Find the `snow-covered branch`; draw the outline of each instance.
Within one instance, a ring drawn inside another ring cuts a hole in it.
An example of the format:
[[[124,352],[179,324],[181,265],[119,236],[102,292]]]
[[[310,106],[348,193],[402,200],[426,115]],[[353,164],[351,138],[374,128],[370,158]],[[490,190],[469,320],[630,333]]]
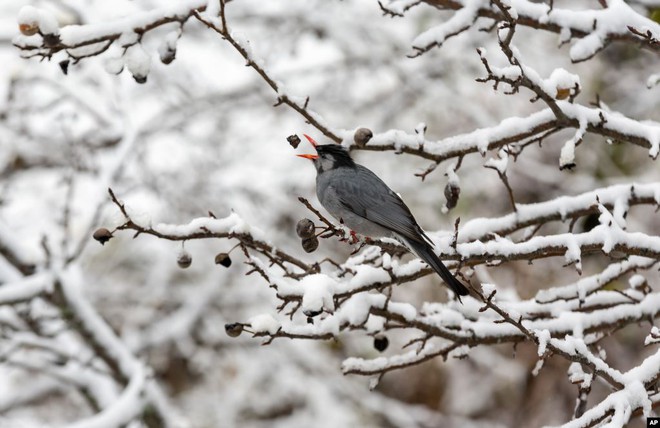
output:
[[[37,56],[49,59],[59,52],[64,51],[67,56],[77,61],[83,58],[98,55],[106,51],[113,43],[117,42],[124,48],[135,45],[147,33],[166,24],[176,23],[181,26],[192,17],[194,11],[204,11],[208,2],[204,0],[185,0],[175,4],[140,13],[112,22],[99,23],[94,25],[69,25],[59,29],[56,24],[45,27],[45,23],[55,19],[46,12],[30,7],[24,8],[19,17],[19,24],[22,34],[14,39],[14,45],[23,51],[27,57]]]
[[[226,4],[226,0],[219,0],[220,9],[211,11],[219,14],[219,21],[212,13],[208,13],[209,17],[205,17],[197,11],[194,12],[195,17],[206,26],[216,32],[229,42],[246,61],[246,65],[252,67],[277,94],[277,100],[275,106],[282,104],[287,105],[304,117],[306,121],[317,129],[330,139],[337,143],[341,141],[339,137],[318,114],[308,109],[309,97],[303,98],[289,94],[285,90],[282,85],[272,78],[262,62],[253,57],[253,52],[247,40],[241,40],[239,36],[233,33],[228,26],[225,8]]]
[[[570,52],[571,61],[578,62],[588,60],[614,41],[642,44],[650,50],[660,52],[660,27],[657,22],[643,16],[621,0],[611,0],[602,3],[604,8],[598,9],[575,10],[553,7],[553,3],[535,2],[527,0],[514,0],[506,2],[514,9],[517,22],[521,25],[558,34],[562,43],[573,41]],[[449,20],[425,31],[414,40],[413,45],[417,55],[421,54],[437,46],[441,46],[447,39],[469,29],[479,23],[482,27],[507,20],[507,16],[492,1],[486,0],[425,0],[424,2],[439,9],[454,11],[454,15]],[[399,0],[379,1],[386,13],[401,16],[406,11],[422,1]]]

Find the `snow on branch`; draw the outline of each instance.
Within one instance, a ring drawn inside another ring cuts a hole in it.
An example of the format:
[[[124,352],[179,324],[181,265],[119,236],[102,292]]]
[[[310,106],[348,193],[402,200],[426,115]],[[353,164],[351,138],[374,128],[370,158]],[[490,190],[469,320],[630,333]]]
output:
[[[214,238],[235,239],[244,247],[258,252],[268,257],[272,262],[277,264],[292,275],[302,272],[314,272],[317,268],[313,267],[275,247],[264,238],[264,234],[261,230],[246,223],[241,217],[234,213],[224,218],[218,219],[213,216],[196,219],[185,225],[158,224],[154,226],[148,225],[141,225],[132,219],[125,206],[115,195],[112,190],[108,189],[112,201],[118,207],[125,219],[124,223],[116,227],[116,230],[135,230],[135,238],[141,234],[151,235],[161,239],[176,241],[185,241],[197,239],[210,239]],[[114,232],[110,232],[109,239]]]
[[[483,157],[490,151],[506,147],[510,153],[518,154],[529,144],[541,142],[549,136],[563,129],[575,129],[579,138],[573,142],[573,149],[586,133],[604,136],[603,142],[627,142],[647,149],[650,157],[656,160],[660,151],[660,124],[652,121],[638,121],[601,107],[590,107],[574,103],[563,98],[576,96],[578,92],[574,84],[568,85],[564,73],[555,72],[547,79],[543,79],[533,70],[527,66],[500,68],[491,67],[485,56],[485,51],[480,49],[479,53],[489,76],[479,80],[483,82],[493,81],[495,89],[500,84],[507,84],[515,92],[521,87],[527,87],[548,104],[548,108],[541,110],[526,117],[508,117],[494,127],[478,129],[465,134],[450,137],[436,141],[420,140],[418,134],[395,130],[375,134],[366,144],[354,144],[349,148],[372,151],[392,151],[418,156],[432,161],[436,164],[449,159],[458,158],[473,153],[480,153]],[[566,152],[566,162],[559,165],[565,167],[573,158],[571,153]],[[344,136],[345,141],[350,139],[351,135],[347,132]],[[512,56],[512,61],[519,65],[519,60]]]
[[[205,25],[220,35],[246,60],[246,64],[255,70],[269,86],[273,90],[277,93],[277,101],[275,106],[282,104],[287,105],[304,117],[306,121],[317,129],[327,137],[337,143],[341,142],[341,138],[337,134],[325,121],[320,115],[308,109],[309,97],[303,98],[287,93],[283,85],[272,78],[262,61],[254,57],[249,41],[245,40],[237,34],[231,31],[228,25],[225,9],[227,0],[218,0],[220,7],[218,13],[220,18],[207,14],[203,15],[197,11],[192,12],[196,18]]]
[[[109,198],[124,218],[115,229],[98,228],[93,237],[102,244],[123,231],[178,242],[203,239],[224,239],[236,244],[229,252],[216,255],[216,264],[231,266],[230,252],[238,249],[250,275],[260,278],[274,294],[279,306],[265,313],[237,317],[224,327],[231,338],[246,332],[268,344],[279,338],[330,340],[352,331],[373,338],[376,350],[387,351],[387,334],[400,331],[409,342],[376,358],[348,357],[342,364],[343,372],[377,377],[436,358],[466,358],[474,347],[504,344],[532,343],[539,359],[534,373],[541,371],[545,360],[556,356],[572,363],[568,380],[578,385],[580,409],[566,426],[589,426],[610,419],[616,427],[627,422],[635,410],[648,414],[655,397],[652,388],[660,376],[660,352],[648,357],[626,373],[599,351],[599,341],[626,326],[654,321],[660,314],[660,295],[648,284],[660,261],[660,237],[651,232],[628,230],[627,214],[635,205],[660,206],[660,182],[615,185],[533,204],[518,204],[507,176],[512,164],[525,148],[565,129],[571,133],[560,152],[559,169],[575,166],[575,151],[590,134],[643,147],[654,160],[660,152],[660,123],[630,119],[601,105],[589,106],[577,104],[582,86],[580,77],[558,67],[545,77],[526,63],[514,43],[517,25],[559,33],[562,42],[574,41],[569,55],[574,62],[588,60],[614,40],[636,43],[658,52],[658,24],[644,17],[619,0],[602,0],[603,9],[575,11],[524,0],[426,0],[437,8],[455,11],[446,22],[419,35],[413,44],[418,56],[463,31],[492,21],[506,63],[502,68],[492,65],[484,49],[477,50],[487,75],[479,80],[512,95],[528,90],[544,107],[525,117],[509,117],[496,125],[436,141],[427,141],[423,126],[412,133],[395,130],[373,134],[368,129],[337,130],[309,108],[309,98],[291,95],[257,56],[248,40],[231,30],[225,11],[226,2],[185,1],[111,22],[61,28],[49,13],[29,7],[19,13],[20,36],[13,41],[25,56],[51,59],[57,54],[76,61],[103,53],[116,43],[123,51],[122,57],[109,60],[108,68],[119,73],[124,66],[142,83],[151,69],[151,53],[140,43],[147,32],[169,24],[177,29],[165,36],[158,53],[163,62],[172,61],[185,23],[193,17],[226,41],[276,94],[276,105],[287,105],[331,140],[361,150],[388,150],[415,155],[434,162],[430,172],[443,160],[460,158],[446,170],[457,201],[460,188],[457,172],[465,155],[497,151],[497,158],[485,160],[483,165],[496,171],[507,188],[513,212],[497,218],[475,218],[449,231],[429,232],[441,259],[472,289],[462,304],[451,300],[414,306],[392,290],[432,273],[419,259],[405,260],[406,248],[391,240],[357,240],[343,262],[327,258],[310,263],[269,239],[269,233],[247,223],[236,212],[219,219],[214,214],[182,224],[152,224],[135,218],[111,189]],[[167,411],[151,373],[85,298],[75,262],[89,239],[63,246],[60,256],[47,254],[45,268],[34,274],[36,264],[5,228],[0,228],[0,254],[15,270],[0,290],[0,306],[20,305],[40,299],[58,311],[58,321],[80,338],[85,358],[59,351],[54,340],[45,340],[22,318],[26,331],[14,332],[3,361],[36,372],[40,363],[21,362],[16,353],[30,346],[45,355],[63,357],[87,375],[101,368],[114,389],[111,397],[89,388],[94,378],[49,364],[49,374],[85,394],[96,416],[79,422],[79,426],[113,426],[125,424],[151,409],[160,423],[167,423]],[[505,291],[508,285],[479,280],[485,265],[559,257],[562,267],[573,266],[581,275],[583,255],[594,254],[609,264],[578,280],[558,285],[542,283],[523,299]],[[150,338],[135,346],[143,351],[153,344],[178,340],[198,323],[213,291],[211,287],[147,332]],[[305,251],[315,251],[321,237],[346,240],[350,235],[303,198],[299,199],[313,215]],[[111,185],[134,146],[133,133],[118,147],[116,160],[99,173],[104,188]],[[587,396],[594,380],[603,381],[612,392],[605,400],[586,410]],[[409,0],[380,1],[382,10],[400,16],[422,1]],[[587,216],[598,217],[598,225],[578,234],[572,230],[577,221]],[[539,233],[543,225],[559,221],[568,223],[567,231]],[[104,203],[97,200],[88,226],[97,222]],[[656,345],[660,333],[654,326],[644,344]],[[190,255],[178,259],[180,267],[190,266]],[[62,224],[69,239],[69,217]]]
[[[32,16],[41,16],[42,11],[29,7],[19,17],[19,24],[23,34],[14,38],[14,45],[21,50],[26,58],[36,57],[50,59],[61,51],[75,63],[85,58],[103,54],[114,44],[118,44],[124,53],[118,58],[106,58],[106,69],[113,74],[119,74],[126,67],[138,83],[145,83],[150,70],[151,55],[142,47],[142,38],[146,33],[168,24],[178,24],[178,29],[166,35],[158,50],[158,55],[163,63],[168,64],[174,60],[176,52],[176,45],[184,24],[193,16],[204,25],[218,33],[223,39],[227,41],[277,94],[276,106],[283,104],[288,106],[300,114],[309,123],[330,139],[338,143],[341,139],[336,131],[331,128],[319,114],[308,108],[309,97],[301,97],[288,93],[281,82],[272,77],[262,61],[254,57],[250,42],[229,28],[225,12],[225,0],[214,2],[195,0],[188,0],[175,4],[136,14],[110,22],[81,25],[69,25],[48,34],[38,20],[32,23]],[[30,21],[31,30],[26,30],[25,22]],[[207,13],[208,3],[212,5]]]
[[[660,206],[660,183],[649,183],[647,184],[615,185],[595,190],[574,196],[562,196],[552,200],[533,204],[518,204],[516,212],[497,218],[478,218],[468,221],[460,228],[459,241],[464,242],[486,239],[490,234],[494,235],[505,236],[524,228],[534,226],[552,221],[560,221],[573,220],[591,214],[599,213],[598,203],[619,213],[616,217],[618,223],[625,227],[625,216],[629,208],[636,205],[646,204]]]
[[[13,283],[4,283],[0,289],[0,305],[14,304],[19,302],[28,301],[38,296],[52,288],[53,279],[51,274],[47,273],[39,273],[21,279]]]
[[[144,411],[146,405],[150,404],[154,412],[154,417],[162,423],[166,423],[165,417],[169,412],[161,406],[159,394],[152,380],[146,378],[145,369],[142,364],[116,335],[109,326],[80,292],[76,273],[65,272],[55,282],[53,294],[50,300],[63,311],[68,314],[65,318],[73,330],[78,332],[110,370],[115,380],[121,385],[126,385],[126,389],[118,399],[113,401],[110,407],[78,426],[115,426],[138,417]]]
[[[652,256],[652,258],[634,257],[616,267],[609,267],[601,274],[568,286],[557,288],[557,294],[524,301],[500,301],[493,298],[495,290],[486,295],[473,286],[473,297],[462,306],[455,303],[426,305],[421,312],[407,303],[392,301],[388,291],[392,285],[408,282],[426,273],[418,261],[402,264],[381,252],[379,247],[370,247],[341,264],[334,263],[327,269],[305,269],[306,265],[298,265],[291,256],[283,256],[279,263],[271,257],[277,251],[251,234],[251,229],[233,214],[225,219],[199,219],[182,226],[161,225],[141,226],[133,222],[120,202],[113,198],[128,220],[118,230],[129,229],[167,239],[182,240],[208,238],[238,239],[249,264],[271,286],[282,303],[279,312],[290,306],[285,319],[268,314],[232,325],[230,329],[251,332],[254,336],[267,338],[266,344],[277,338],[329,339],[347,330],[361,330],[373,334],[391,329],[409,328],[422,334],[416,342],[419,346],[418,351],[372,361],[349,359],[343,364],[346,372],[372,375],[414,365],[435,357],[463,356],[468,348],[487,344],[540,340],[534,331],[547,331],[551,340],[542,342],[545,350],[589,367],[615,387],[624,387],[620,378],[581,343],[593,344],[609,333],[630,324],[657,317],[660,313],[660,295],[647,289],[601,290],[604,285],[629,272],[651,269],[660,257],[660,242],[657,237],[629,233],[608,223],[610,218],[602,203],[597,205],[605,223],[583,234],[563,234],[535,238],[517,243],[499,238],[484,243],[477,241],[461,242],[455,248],[464,266],[501,257],[505,259],[529,259],[563,254],[576,244],[582,252],[618,249]],[[518,214],[526,225],[534,216],[540,221],[591,212],[599,194],[607,204],[630,204],[629,199],[656,204],[657,184],[635,189],[624,186],[614,186],[570,199],[550,201],[538,207],[521,205]],[[465,225],[470,236],[478,236],[477,220]],[[500,220],[503,229],[512,227],[508,216]],[[304,271],[291,272],[285,263],[296,265]],[[250,250],[265,256],[268,263],[251,255]],[[308,320],[302,324],[296,315],[301,311]]]
[[[612,0],[602,3],[606,6],[601,9],[573,10],[553,7],[552,3],[534,2],[527,0],[512,0],[507,2],[515,13],[516,22],[521,25],[559,34],[562,44],[574,40],[569,56],[573,62],[581,62],[591,58],[614,41],[641,44],[652,51],[660,52],[660,24],[642,15],[621,0]],[[448,38],[461,33],[481,21],[498,23],[509,19],[491,0],[425,0],[425,2],[439,9],[454,11],[454,15],[445,22],[425,31],[414,40],[413,46],[417,56],[441,44]],[[421,2],[393,0],[379,3],[384,11],[392,15],[402,15],[405,11]]]
[[[94,56],[106,51],[111,44],[118,41],[126,42],[121,45],[126,47],[136,44],[144,34],[166,24],[175,23],[182,25],[193,15],[193,11],[197,10],[201,11],[205,9],[207,4],[207,0],[186,0],[149,11],[139,13],[114,21],[89,25],[70,25],[57,29],[57,32],[43,28],[39,20],[32,19],[28,14],[35,15],[38,11],[28,5],[19,15],[19,24],[23,26],[32,23],[35,29],[27,32],[21,27],[22,35],[17,36],[13,42],[15,46],[25,52],[26,57],[35,56],[49,58],[61,51],[77,61],[84,57]],[[92,47],[81,55],[76,52],[79,48]]]
[[[384,151],[392,151],[415,155],[438,163],[445,160],[462,156],[473,153],[479,153],[484,155],[490,150],[494,150],[513,143],[524,142],[540,139],[549,132],[555,132],[557,128],[557,122],[551,110],[546,109],[526,117],[509,117],[496,126],[479,129],[465,134],[453,136],[437,141],[424,140],[420,142],[417,134],[409,133],[399,130],[392,130],[382,133],[375,134],[365,146],[350,146],[361,150]]]
[[[494,90],[502,83],[510,87],[509,95],[518,93],[521,87],[531,90],[536,96],[530,101],[543,100],[555,116],[557,128],[573,128],[577,130],[576,135],[572,141],[573,147],[580,143],[586,131],[615,140],[628,142],[649,149],[649,155],[655,160],[660,152],[660,124],[649,121],[643,122],[630,119],[601,107],[593,108],[573,103],[580,91],[579,78],[561,69],[555,69],[549,78],[543,80],[536,71],[523,63],[517,50],[511,43],[517,23],[506,11],[510,19],[507,27],[499,33],[499,44],[511,66],[501,68],[491,67],[482,48],[478,51],[488,76],[478,80],[482,82],[494,82]]]

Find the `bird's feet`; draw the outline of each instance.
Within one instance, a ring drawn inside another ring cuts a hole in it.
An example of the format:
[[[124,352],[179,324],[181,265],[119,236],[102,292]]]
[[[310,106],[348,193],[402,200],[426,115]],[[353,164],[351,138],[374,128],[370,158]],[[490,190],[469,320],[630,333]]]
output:
[[[348,242],[352,245],[353,245],[359,242],[360,240],[357,236],[356,232],[352,230],[350,230],[349,235],[349,237],[344,236],[339,239],[340,242]]]
[[[357,254],[364,246],[372,243],[374,241],[370,237],[366,237],[360,238],[358,237],[356,232],[350,229],[348,237],[344,236],[339,239],[340,242],[347,242],[351,245],[360,244],[351,252],[351,256]]]
[[[363,237],[363,239],[358,239],[356,235],[355,236],[355,232],[351,231],[351,235],[354,240],[352,243],[353,244],[359,243],[359,247],[358,245],[351,253],[351,256],[357,254],[363,247],[372,243],[374,241],[369,237]]]

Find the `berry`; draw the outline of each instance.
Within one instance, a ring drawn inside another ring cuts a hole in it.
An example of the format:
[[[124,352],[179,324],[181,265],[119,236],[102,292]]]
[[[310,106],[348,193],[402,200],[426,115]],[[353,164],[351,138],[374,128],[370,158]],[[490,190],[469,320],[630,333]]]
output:
[[[177,263],[180,268],[184,269],[189,268],[192,262],[192,258],[191,256],[188,252],[184,251],[183,251],[178,255],[177,259]]]
[[[239,323],[227,323],[229,324],[225,324],[225,330],[227,335],[231,337],[237,337],[242,333],[243,329],[243,325]]]
[[[310,238],[306,238],[302,240],[302,246],[305,252],[309,253],[313,252],[318,248],[319,244],[319,240],[314,236]]]
[[[373,137],[373,133],[370,129],[366,128],[358,128],[355,132],[354,137],[354,141],[357,145],[361,147],[366,145],[371,138]]]
[[[160,59],[163,64],[168,65],[173,62],[176,56],[176,50],[169,47],[166,48],[159,52]]]
[[[301,141],[299,137],[296,135],[294,134],[287,137],[287,140],[291,146],[295,149],[297,148]]]
[[[296,232],[299,237],[304,239],[313,237],[315,233],[315,226],[312,220],[304,218],[297,223],[296,228]]]
[[[93,238],[103,245],[111,239],[113,235],[112,234],[108,229],[104,228],[98,228],[93,234]]]
[[[231,266],[232,262],[231,257],[230,259],[229,254],[225,253],[218,253],[215,257],[215,263],[223,266],[227,268]]]
[[[38,23],[34,22],[30,22],[32,23],[23,23],[19,24],[19,30],[23,35],[30,36],[37,34],[39,32],[39,28]]]
[[[139,84],[143,84],[146,83],[147,79],[147,76],[145,75],[133,74],[133,77],[135,81]]]
[[[571,95],[571,91],[570,88],[557,87],[556,92],[555,98],[559,100],[563,100],[567,98]]]
[[[387,337],[383,335],[378,335],[374,337],[374,348],[380,352],[382,352],[386,350],[389,344],[389,341]]]
[[[455,184],[450,182],[446,185],[444,190],[444,194],[446,198],[446,209],[450,209],[454,208],[457,204],[459,198],[460,192],[460,187]]]

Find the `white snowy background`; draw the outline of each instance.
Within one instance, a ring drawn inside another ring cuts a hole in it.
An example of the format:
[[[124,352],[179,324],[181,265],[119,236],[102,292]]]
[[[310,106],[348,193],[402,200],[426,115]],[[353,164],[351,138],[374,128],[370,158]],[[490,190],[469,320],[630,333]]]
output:
[[[534,2],[524,0],[388,1],[232,0],[222,12],[218,1],[11,1],[0,5],[0,427],[426,427],[643,426],[660,400],[656,385],[660,372],[660,332],[653,326],[660,313],[660,168],[659,1],[602,0]],[[400,194],[437,245],[441,258],[464,261],[461,271],[475,291],[459,305],[422,263],[408,255],[382,253],[377,245],[357,248],[335,238],[321,239],[318,251],[304,253],[294,227],[303,216],[324,224],[297,199],[302,196],[319,209],[314,190],[315,171],[310,163],[294,155],[313,150],[305,141],[294,151],[285,137],[303,132],[326,144],[338,139]],[[353,142],[354,130],[363,126],[375,133],[365,148]],[[446,210],[446,185],[461,187],[457,207]],[[491,17],[517,22],[511,42]],[[115,231],[103,247],[91,237],[100,226]],[[267,252],[249,247],[249,259],[236,244],[251,240],[267,245]],[[246,329],[238,338],[228,337],[224,324],[240,322]],[[301,263],[269,264],[275,249]],[[214,263],[215,254],[229,251],[233,262],[228,269]],[[390,340],[384,353],[374,349],[374,335]],[[176,261],[185,251],[193,260],[185,270]],[[324,310],[309,325],[303,310]],[[126,213],[111,202],[107,189],[111,187]],[[229,40],[223,39],[220,14],[227,20]],[[330,257],[315,274],[303,271]],[[456,218],[460,217],[458,240],[452,247]],[[159,59],[175,52],[175,59],[167,66]],[[172,17],[186,23],[158,23]],[[206,239],[184,239],[198,233]]]

